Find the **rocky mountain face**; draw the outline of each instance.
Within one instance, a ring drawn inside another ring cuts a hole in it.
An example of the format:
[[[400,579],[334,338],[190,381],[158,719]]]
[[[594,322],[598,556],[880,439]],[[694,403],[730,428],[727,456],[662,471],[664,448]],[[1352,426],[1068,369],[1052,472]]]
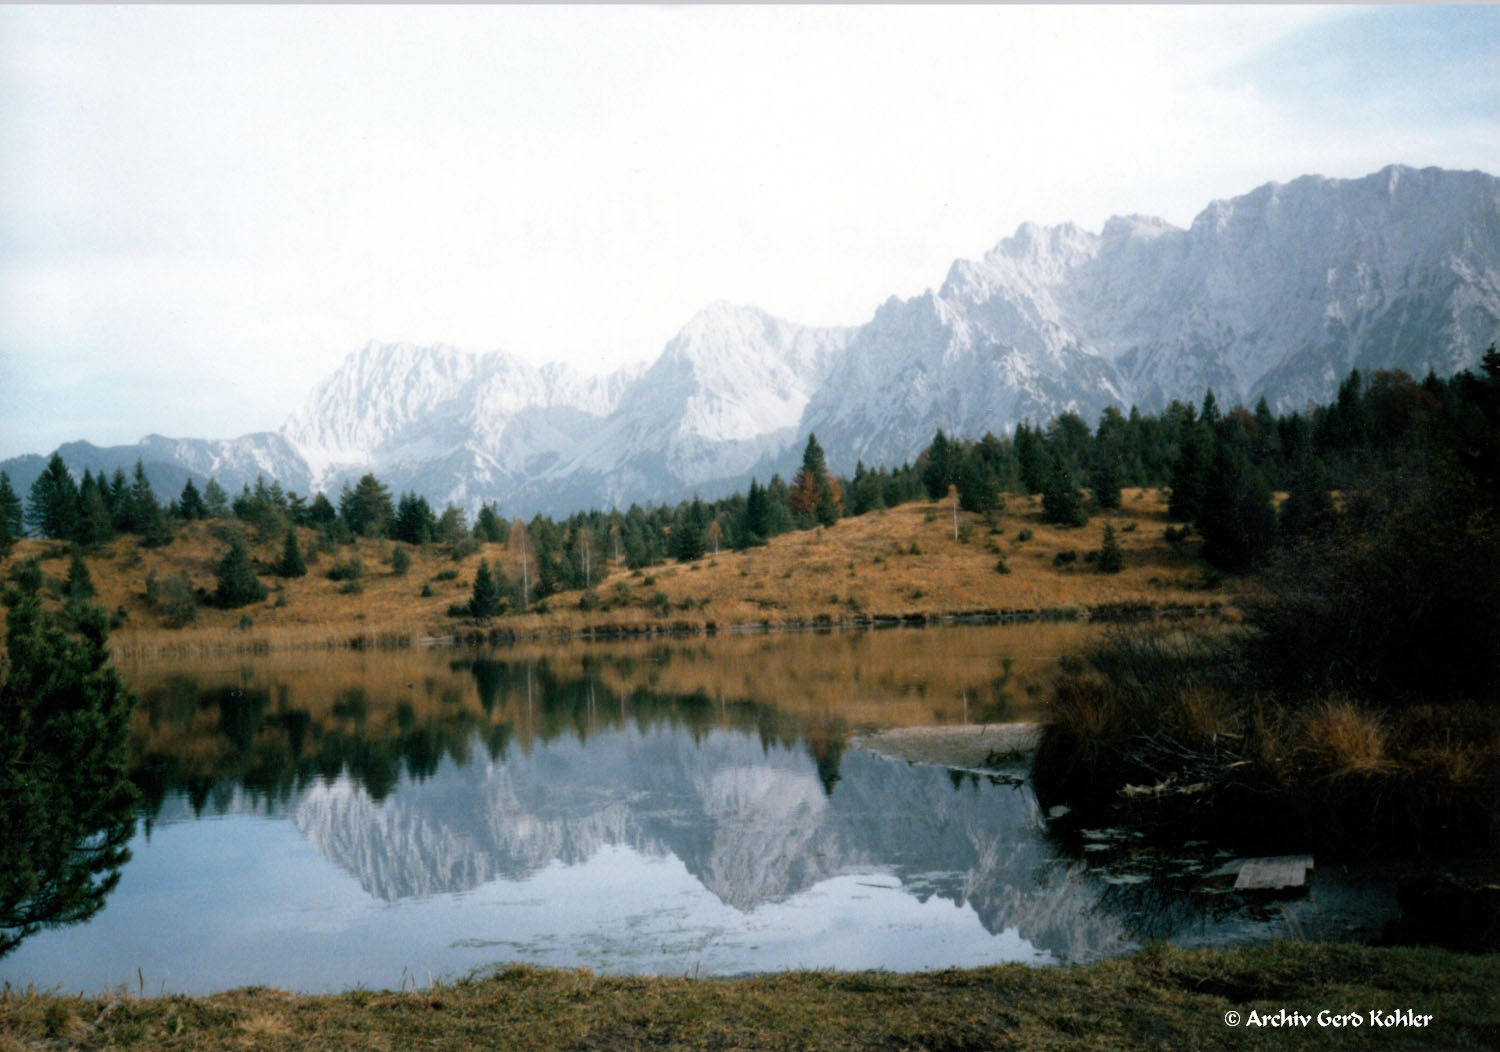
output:
[[[1174,398],[1197,401],[1210,386],[1223,406],[1265,399],[1280,411],[1330,399],[1348,370],[1402,369],[1416,376],[1470,368],[1500,335],[1500,179],[1481,173],[1392,167],[1356,181],[1306,177],[1210,204],[1186,230],[1146,216],[1115,217],[1099,232],[1026,224],[979,260],[955,262],[941,287],[910,299],[889,299],[866,325],[851,329],[809,329],[749,308],[716,303],[691,320],[653,363],[594,378],[557,365],[538,368],[506,354],[475,355],[449,347],[369,344],[320,385],[280,431],[221,442],[148,438],[138,447],[71,447],[98,462],[143,459],[152,473],[189,472],[235,488],[261,471],[299,492],[321,489],[335,496],[343,483],[372,470],[393,488],[472,508],[495,499],[507,514],[552,513],[722,494],[795,467],[807,432],[816,432],[835,472],[852,472],[856,461],[889,466],[914,457],[939,429],[971,438],[1076,410],[1092,423],[1107,405],[1157,410]],[[42,462],[22,457],[5,465],[15,483],[28,486]]]

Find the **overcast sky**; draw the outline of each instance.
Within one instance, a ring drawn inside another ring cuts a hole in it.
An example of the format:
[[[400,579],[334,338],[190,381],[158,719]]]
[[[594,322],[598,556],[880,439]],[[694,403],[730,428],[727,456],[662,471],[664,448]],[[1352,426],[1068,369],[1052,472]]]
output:
[[[601,369],[653,356],[699,308],[723,298],[808,324],[862,324],[888,295],[911,296],[940,283],[954,258],[979,256],[1023,221],[1073,221],[1097,231],[1112,213],[1153,213],[1185,227],[1207,202],[1308,173],[1355,178],[1391,163],[1500,171],[1500,7],[764,7],[233,7],[0,6],[0,458],[83,438],[102,444],[132,442],[147,433],[216,438],[275,428],[346,355],[370,340],[443,343]]]

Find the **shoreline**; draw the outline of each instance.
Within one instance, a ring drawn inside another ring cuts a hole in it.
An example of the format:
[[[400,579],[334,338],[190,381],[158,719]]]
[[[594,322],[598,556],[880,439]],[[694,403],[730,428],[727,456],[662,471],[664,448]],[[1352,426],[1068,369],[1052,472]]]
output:
[[[267,654],[334,650],[405,649],[414,647],[451,648],[536,642],[612,641],[645,638],[684,638],[788,632],[878,631],[900,628],[1065,623],[1108,625],[1153,621],[1238,620],[1237,608],[1219,599],[1200,604],[1136,602],[1007,609],[987,608],[949,612],[874,614],[837,618],[825,615],[809,619],[759,620],[722,623],[712,620],[672,620],[609,622],[573,627],[563,625],[521,627],[470,625],[442,633],[357,627],[357,622],[350,622],[347,635],[332,629],[320,638],[277,639],[277,631],[205,629],[199,631],[158,629],[147,632],[117,633],[109,643],[114,659],[150,659],[222,654]],[[292,635],[305,638],[309,633],[299,630]]]
[[[302,995],[261,987],[194,996],[139,997],[127,988],[90,997],[8,989],[0,991],[0,1050],[43,1047],[177,1050],[252,1048],[257,1050],[467,1048],[506,1050],[802,1048],[836,1050],[907,1048],[988,1049],[1322,1049],[1335,1039],[1339,1047],[1492,1049],[1500,1034],[1494,1011],[1494,990],[1500,987],[1500,955],[1477,956],[1440,950],[1277,942],[1226,949],[1186,950],[1158,944],[1129,956],[1086,964],[1041,969],[1023,964],[901,974],[881,972],[787,972],[736,978],[617,976],[510,965],[488,975],[396,991],[358,988],[337,994]]]

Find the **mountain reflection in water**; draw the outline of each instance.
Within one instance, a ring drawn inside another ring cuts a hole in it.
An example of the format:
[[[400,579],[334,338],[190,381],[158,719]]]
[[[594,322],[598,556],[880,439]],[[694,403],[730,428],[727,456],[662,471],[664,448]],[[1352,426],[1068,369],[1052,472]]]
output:
[[[612,971],[721,974],[795,967],[912,969],[1016,961],[1082,960],[1131,948],[1147,936],[1214,940],[1214,918],[1170,890],[1123,883],[1064,854],[1049,836],[1029,786],[886,759],[851,744],[854,727],[844,712],[813,700],[783,708],[757,697],[731,696],[719,685],[672,691],[671,656],[633,651],[603,660],[540,660],[523,655],[393,657],[340,670],[332,662],[295,677],[258,668],[141,679],[132,771],[146,802],[143,829],[110,908],[85,926],[41,935],[0,964],[0,979],[88,989],[145,976],[146,985],[187,992],[255,983],[302,990],[398,985],[403,975],[453,976],[514,960]],[[1004,714],[1010,662],[974,660],[962,703],[982,719]]]

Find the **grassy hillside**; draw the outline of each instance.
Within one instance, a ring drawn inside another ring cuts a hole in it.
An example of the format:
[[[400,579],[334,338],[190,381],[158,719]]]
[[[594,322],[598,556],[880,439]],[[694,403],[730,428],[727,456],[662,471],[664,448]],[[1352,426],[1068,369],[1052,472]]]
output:
[[[282,535],[258,538],[235,523],[212,521],[183,526],[170,544],[152,550],[131,536],[121,537],[85,558],[101,604],[122,616],[111,642],[117,655],[191,653],[206,649],[263,650],[407,642],[497,630],[524,638],[594,631],[623,633],[904,619],[918,621],[980,613],[1052,611],[1070,617],[1117,604],[1208,607],[1235,601],[1244,584],[1207,582],[1193,544],[1165,540],[1165,499],[1159,491],[1129,490],[1121,510],[1074,529],[1043,524],[1039,499],[1012,498],[1008,509],[988,521],[947,504],[911,503],[813,530],[780,535],[762,548],[706,554],[701,560],[630,571],[611,565],[588,597],[578,591],[553,594],[523,613],[510,613],[483,623],[448,615],[451,605],[467,603],[481,559],[513,576],[517,571],[510,551],[492,543],[456,560],[445,545],[414,549],[407,573],[394,572],[391,541],[363,540],[319,553],[313,531],[298,534],[310,568],[305,577],[280,579],[269,574],[281,551]],[[147,582],[185,574],[192,587],[211,591],[231,530],[244,534],[269,595],[265,601],[229,611],[200,604],[191,623],[173,629],[163,609],[147,600]],[[21,541],[6,566],[39,555],[51,590],[59,595],[68,570],[68,548],[59,542]],[[1112,522],[1125,559],[1123,572],[1103,575],[1088,560],[1101,546],[1105,522]],[[357,556],[365,571],[356,584],[329,579],[328,570]]]

